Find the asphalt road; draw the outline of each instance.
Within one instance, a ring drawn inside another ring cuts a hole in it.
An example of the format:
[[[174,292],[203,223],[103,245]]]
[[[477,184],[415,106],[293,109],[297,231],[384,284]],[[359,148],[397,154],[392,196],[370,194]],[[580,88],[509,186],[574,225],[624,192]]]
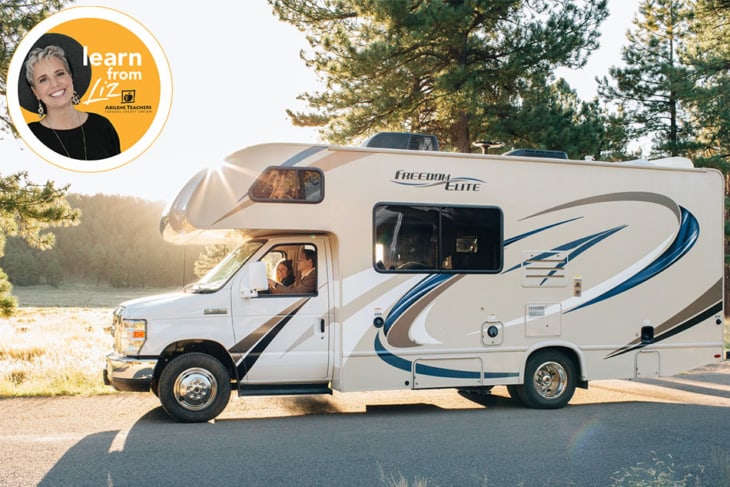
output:
[[[629,485],[629,481],[653,480],[661,476],[693,486],[730,486],[730,362],[670,378],[640,381],[594,381],[588,391],[579,390],[567,408],[553,411],[526,410],[509,399],[505,389],[497,386],[490,396],[463,396],[454,391],[348,394],[330,396],[273,398],[232,398],[227,410],[215,421],[203,424],[178,424],[168,419],[153,396],[146,394],[121,394],[84,398],[0,399],[0,486],[54,485],[83,486],[199,485],[296,486],[588,486]]]

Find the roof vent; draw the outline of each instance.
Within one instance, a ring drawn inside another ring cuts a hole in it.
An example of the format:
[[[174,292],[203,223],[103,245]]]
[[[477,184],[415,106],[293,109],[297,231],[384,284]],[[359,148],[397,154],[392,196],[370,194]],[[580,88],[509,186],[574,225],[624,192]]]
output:
[[[394,132],[381,132],[369,138],[360,145],[363,147],[397,149],[432,151],[439,151],[438,138],[434,135],[408,133]]]
[[[508,156],[534,157],[543,158],[568,159],[567,153],[563,151],[548,150],[530,149],[515,149],[502,154]]]

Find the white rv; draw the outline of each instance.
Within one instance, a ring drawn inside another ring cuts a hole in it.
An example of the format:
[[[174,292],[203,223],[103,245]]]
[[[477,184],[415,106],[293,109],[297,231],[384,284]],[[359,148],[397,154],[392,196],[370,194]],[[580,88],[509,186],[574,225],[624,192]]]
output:
[[[669,375],[723,359],[723,220],[724,180],[718,171],[694,168],[684,159],[625,164],[399,149],[268,143],[232,153],[222,164],[195,175],[166,210],[161,223],[164,238],[176,243],[225,241],[235,235],[241,245],[206,276],[180,293],[124,302],[114,313],[115,352],[108,356],[104,379],[119,390],[153,391],[171,416],[181,421],[207,421],[223,411],[234,388],[241,395],[303,394],[377,390],[405,390],[435,388],[484,389],[505,384],[513,397],[531,408],[559,408],[591,380]],[[294,284],[277,282],[276,266],[283,260],[292,264]]]

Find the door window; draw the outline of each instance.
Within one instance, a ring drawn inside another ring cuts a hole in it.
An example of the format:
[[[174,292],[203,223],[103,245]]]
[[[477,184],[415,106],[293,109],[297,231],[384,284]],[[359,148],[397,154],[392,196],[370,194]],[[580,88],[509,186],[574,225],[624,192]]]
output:
[[[316,246],[308,244],[284,244],[275,246],[260,259],[266,263],[267,273],[269,280],[269,295],[316,295],[318,288],[318,255]]]

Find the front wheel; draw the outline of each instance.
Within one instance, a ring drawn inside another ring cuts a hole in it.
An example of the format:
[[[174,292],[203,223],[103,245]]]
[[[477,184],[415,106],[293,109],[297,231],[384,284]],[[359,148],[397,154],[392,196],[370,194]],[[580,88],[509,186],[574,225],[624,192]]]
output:
[[[230,398],[231,390],[230,377],[228,371],[219,360],[209,355],[201,353],[186,353],[172,360],[163,370],[159,377],[158,394],[161,403],[166,412],[175,419],[182,422],[205,422],[218,416],[225,408]]]
[[[528,359],[525,371],[525,383],[516,390],[519,399],[528,407],[542,409],[556,409],[565,406],[573,396],[576,385],[576,368],[572,359],[563,352],[546,350],[535,354]]]

